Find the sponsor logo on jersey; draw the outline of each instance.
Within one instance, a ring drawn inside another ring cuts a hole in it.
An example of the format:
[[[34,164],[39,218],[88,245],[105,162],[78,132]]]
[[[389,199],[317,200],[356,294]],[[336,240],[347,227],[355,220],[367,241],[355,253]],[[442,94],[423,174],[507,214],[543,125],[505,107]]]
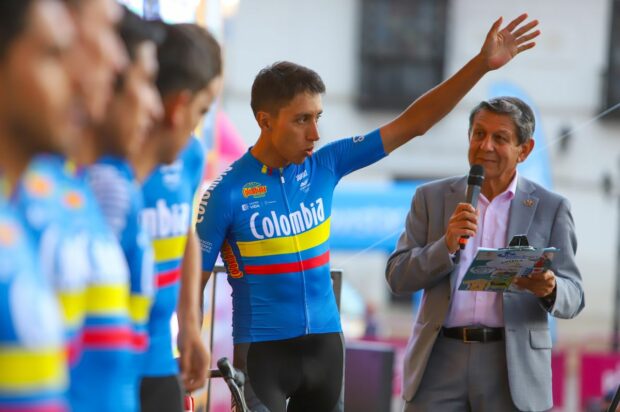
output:
[[[250,217],[250,227],[252,235],[257,239],[271,238],[275,236],[286,236],[298,234],[317,226],[325,220],[325,215],[323,202],[323,198],[319,198],[307,206],[302,201],[298,210],[288,214],[277,215],[275,211],[271,211],[269,215],[261,217],[260,213],[256,212]]]
[[[14,244],[16,240],[18,234],[17,229],[14,225],[6,223],[0,223],[0,246],[8,247]]]
[[[226,240],[222,245],[221,250],[222,259],[226,264],[227,270],[229,275],[233,278],[239,278],[243,277],[243,272],[240,271],[239,265],[231,246]]]
[[[204,213],[206,212],[206,208],[209,200],[214,190],[228,173],[232,170],[232,167],[229,167],[223,171],[222,174],[215,179],[204,193],[201,199],[199,206],[198,214],[196,220],[197,223],[201,223],[204,219]]]
[[[267,193],[267,185],[262,185],[256,182],[251,182],[244,185],[242,189],[242,194],[244,198],[252,197],[255,198],[259,198],[264,197]]]
[[[191,215],[191,209],[189,203],[184,203],[168,205],[164,199],[159,199],[156,203],[156,208],[144,208],[140,215],[141,223],[147,230],[152,239],[158,239],[186,235],[189,228]]]
[[[64,205],[70,209],[78,209],[84,206],[84,198],[81,193],[75,190],[69,190],[64,196],[63,201]]]
[[[361,135],[363,136],[356,136],[352,138],[353,143],[360,143],[364,141],[365,137],[365,136]]]
[[[307,170],[305,170],[301,173],[297,174],[295,178],[297,182],[301,181],[303,179],[308,177],[308,173]]]
[[[300,190],[301,190],[307,193],[310,187],[309,180],[307,179],[300,183]]]
[[[170,190],[172,190],[177,187],[178,187],[181,181],[184,164],[183,159],[178,159],[169,165],[164,165],[160,166],[160,171],[162,175],[163,181],[164,186]]]
[[[46,176],[34,173],[30,173],[26,180],[26,188],[29,193],[37,197],[44,197],[49,196],[52,192],[53,184],[51,180]]]

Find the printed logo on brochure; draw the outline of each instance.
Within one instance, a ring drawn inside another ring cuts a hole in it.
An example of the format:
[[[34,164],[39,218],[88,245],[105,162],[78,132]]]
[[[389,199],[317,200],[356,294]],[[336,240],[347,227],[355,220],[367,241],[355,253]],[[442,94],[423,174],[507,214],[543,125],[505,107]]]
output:
[[[52,192],[53,184],[51,180],[47,177],[42,175],[32,173],[27,177],[26,184],[27,191],[33,195],[39,197],[44,197],[49,196]]]
[[[264,197],[267,193],[267,186],[256,182],[249,182],[244,185],[242,189],[242,194],[244,198],[252,197],[255,198],[259,198]]]

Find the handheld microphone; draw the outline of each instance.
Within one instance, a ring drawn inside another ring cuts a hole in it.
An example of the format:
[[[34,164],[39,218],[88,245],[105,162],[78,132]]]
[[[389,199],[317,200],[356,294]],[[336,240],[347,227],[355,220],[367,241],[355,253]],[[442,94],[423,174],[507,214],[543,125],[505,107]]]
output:
[[[481,189],[482,184],[484,179],[484,170],[483,166],[478,164],[471,165],[470,171],[468,177],[466,197],[466,202],[470,204],[475,208],[477,207],[478,199]],[[467,243],[469,236],[462,236],[459,240],[459,247],[461,250],[464,249]]]

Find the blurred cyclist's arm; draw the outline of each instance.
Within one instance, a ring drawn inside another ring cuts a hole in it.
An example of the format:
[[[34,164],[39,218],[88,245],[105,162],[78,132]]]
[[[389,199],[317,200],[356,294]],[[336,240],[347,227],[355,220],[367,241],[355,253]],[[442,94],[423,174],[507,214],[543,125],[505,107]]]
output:
[[[202,302],[201,296],[197,292],[201,287],[200,254],[198,240],[193,228],[188,231],[187,242],[181,270],[181,279],[180,296],[177,310],[178,314],[179,330],[178,345],[181,357],[181,370],[184,386],[187,391],[193,391],[205,386],[210,360],[210,355],[201,338],[200,306]]]

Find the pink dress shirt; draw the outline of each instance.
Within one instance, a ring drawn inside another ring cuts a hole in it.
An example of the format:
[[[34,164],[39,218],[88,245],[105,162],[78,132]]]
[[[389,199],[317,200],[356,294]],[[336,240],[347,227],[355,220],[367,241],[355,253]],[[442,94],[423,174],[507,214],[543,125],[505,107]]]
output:
[[[477,210],[479,211],[477,232],[475,236],[470,238],[465,249],[461,251],[460,262],[457,272],[451,275],[457,277],[452,295],[451,304],[448,314],[444,323],[444,327],[456,327],[478,325],[490,327],[504,327],[502,292],[479,292],[459,291],[458,288],[476,252],[479,247],[499,248],[507,246],[506,239],[511,201],[514,197],[517,181],[517,173],[515,176],[505,191],[496,197],[490,202],[484,195],[480,194]]]

